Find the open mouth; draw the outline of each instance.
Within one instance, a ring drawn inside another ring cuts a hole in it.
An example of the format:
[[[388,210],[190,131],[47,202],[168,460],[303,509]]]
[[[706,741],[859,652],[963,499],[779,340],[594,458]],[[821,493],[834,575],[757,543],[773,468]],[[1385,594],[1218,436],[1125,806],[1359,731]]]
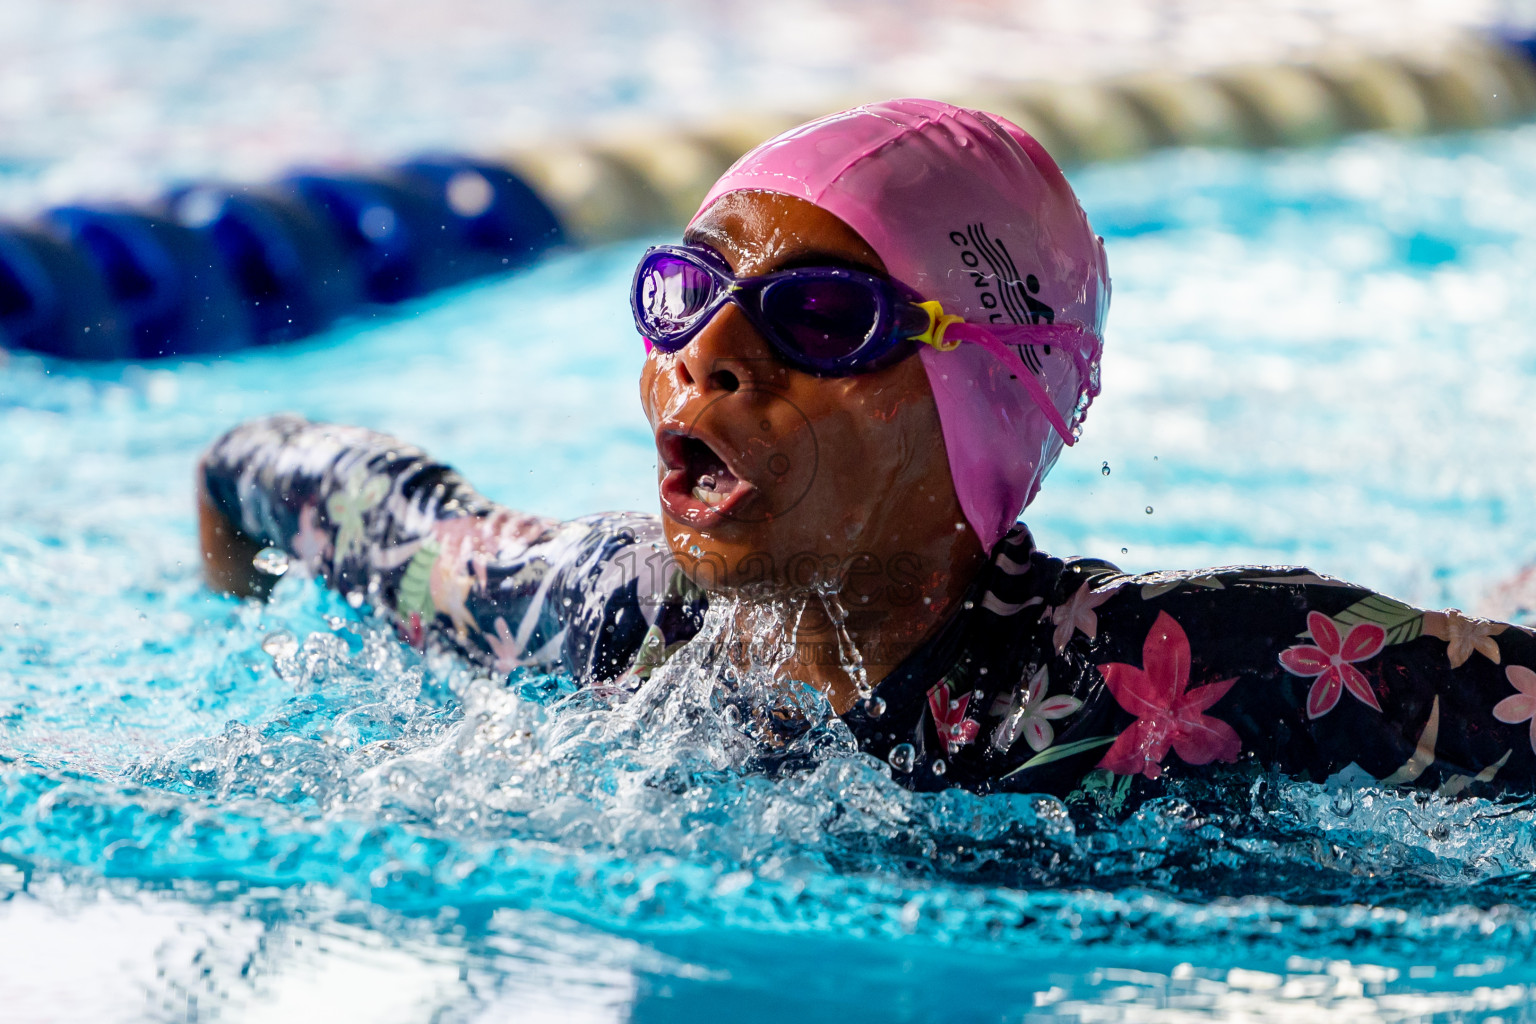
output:
[[[658,435],[658,450],[667,470],[660,487],[663,504],[675,518],[701,525],[716,521],[747,497],[753,487],[738,476],[710,443],[694,435],[668,432]]]
[[[697,438],[684,437],[681,445],[684,462],[685,480],[693,497],[712,507],[720,505],[735,489],[740,482],[725,463],[708,444]]]

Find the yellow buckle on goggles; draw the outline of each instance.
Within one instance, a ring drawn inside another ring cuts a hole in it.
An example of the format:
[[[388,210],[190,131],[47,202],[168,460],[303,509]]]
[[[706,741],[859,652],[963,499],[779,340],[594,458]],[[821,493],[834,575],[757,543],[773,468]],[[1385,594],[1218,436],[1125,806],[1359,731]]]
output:
[[[951,325],[965,322],[963,317],[945,313],[940,301],[925,301],[916,304],[930,315],[927,330],[913,338],[918,342],[929,345],[940,351],[952,351],[961,344],[961,340],[946,341],[944,335]]]

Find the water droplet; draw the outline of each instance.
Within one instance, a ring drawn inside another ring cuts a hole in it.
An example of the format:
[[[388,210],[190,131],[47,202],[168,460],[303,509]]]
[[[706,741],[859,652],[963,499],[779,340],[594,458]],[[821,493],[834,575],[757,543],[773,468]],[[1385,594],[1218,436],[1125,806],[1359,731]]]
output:
[[[1122,547],[1121,552],[1123,554],[1127,554],[1128,552],[1128,548],[1126,547]]]
[[[273,767],[276,763],[276,759],[274,755],[269,752],[264,751],[260,755],[258,759],[261,765],[268,768]]]
[[[354,609],[360,608],[364,601],[364,596],[362,592],[354,590],[348,593],[345,598],[347,604]]]
[[[965,524],[962,520],[962,522],[955,522],[955,528],[957,532],[963,531],[965,528]]]
[[[261,649],[275,659],[281,657],[293,655],[298,649],[299,645],[297,639],[290,633],[286,631],[281,631],[269,635],[262,640]]]
[[[868,715],[873,718],[877,718],[883,715],[886,709],[886,703],[881,697],[870,697],[866,702],[865,708]]]
[[[1148,515],[1152,515],[1154,510],[1152,506],[1148,505],[1145,509],[1145,513]]]
[[[932,773],[937,776],[943,776],[947,770],[947,765],[943,759],[939,758],[934,760],[931,766]]]
[[[290,559],[286,552],[274,547],[267,547],[258,552],[252,559],[252,565],[257,571],[270,576],[279,577],[285,574],[290,567]]]
[[[1101,475],[1106,476],[1111,475],[1111,468],[1109,463],[1106,461],[1101,464]]]
[[[1355,807],[1353,790],[1346,787],[1339,790],[1334,796],[1332,802],[1332,809],[1339,817],[1348,817],[1354,813]]]
[[[914,746],[909,743],[901,743],[894,746],[889,753],[888,761],[895,770],[901,773],[907,773],[911,771],[915,763],[916,753]]]
[[[334,631],[339,631],[347,627],[348,621],[345,617],[337,615],[327,615],[324,617],[328,628]]]

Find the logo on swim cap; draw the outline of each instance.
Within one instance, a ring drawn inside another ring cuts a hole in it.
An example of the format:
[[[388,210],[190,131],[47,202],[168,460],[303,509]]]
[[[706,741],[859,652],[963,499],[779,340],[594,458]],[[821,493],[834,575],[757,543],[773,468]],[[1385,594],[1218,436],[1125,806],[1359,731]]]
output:
[[[1040,290],[1039,278],[1034,274],[1021,275],[1003,239],[989,236],[984,223],[978,222],[948,233],[950,242],[959,249],[959,257],[964,273],[969,274],[977,291],[977,300],[983,308],[990,323],[1037,324],[1054,324],[1055,309],[1036,297]]]

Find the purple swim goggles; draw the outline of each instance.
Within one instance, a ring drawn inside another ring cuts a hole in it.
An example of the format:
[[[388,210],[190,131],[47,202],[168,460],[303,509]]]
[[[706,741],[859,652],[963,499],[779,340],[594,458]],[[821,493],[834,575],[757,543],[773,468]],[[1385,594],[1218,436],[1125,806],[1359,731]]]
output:
[[[672,353],[685,347],[726,303],[735,303],[788,366],[819,376],[843,376],[872,371],[897,362],[915,351],[915,339],[930,329],[932,317],[914,293],[877,275],[847,268],[824,266],[782,270],[755,277],[737,279],[722,256],[707,247],[687,245],[648,248],[636,271],[632,292],[632,309],[638,330],[651,345]]]
[[[992,351],[1031,395],[1047,419],[1068,446],[1076,441],[1069,426],[1035,374],[1020,356],[1023,346],[1063,344],[1078,365],[1080,381],[1091,369],[1082,353],[1082,341],[1091,337],[1077,327],[1045,324],[981,326],[945,313],[937,301],[925,301],[910,289],[879,275],[836,266],[794,268],[738,279],[724,258],[707,246],[667,245],[648,248],[636,269],[630,301],[636,325],[646,344],[672,354],[684,348],[726,303],[735,303],[787,366],[819,376],[836,377],[876,371],[908,357],[923,343],[945,352],[968,340]]]

